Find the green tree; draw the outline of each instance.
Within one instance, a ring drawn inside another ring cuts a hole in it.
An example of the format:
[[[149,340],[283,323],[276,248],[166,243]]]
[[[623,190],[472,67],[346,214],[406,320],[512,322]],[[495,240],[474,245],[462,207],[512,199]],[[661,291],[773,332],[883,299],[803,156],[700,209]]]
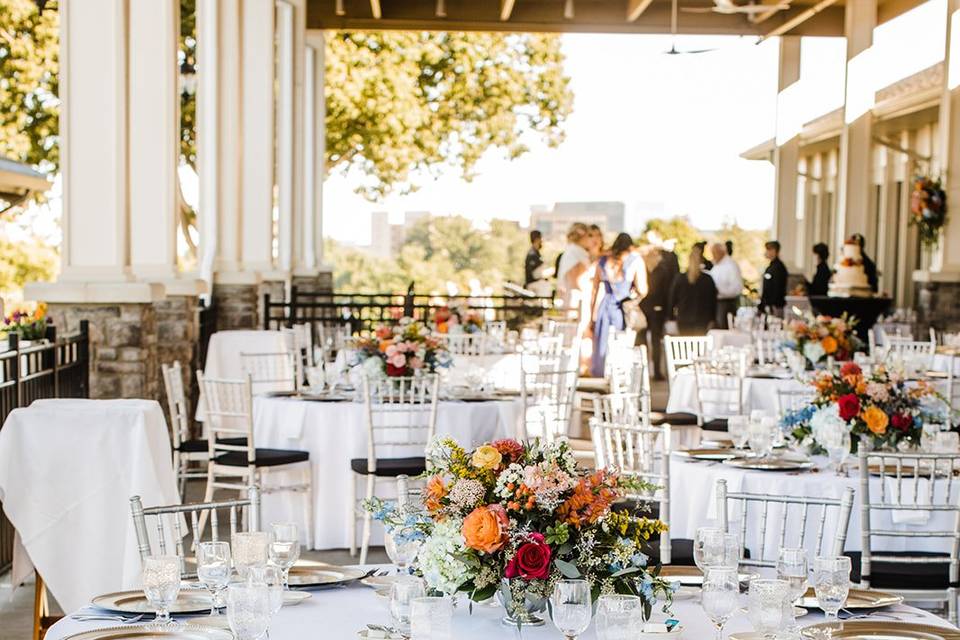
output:
[[[655,235],[661,240],[676,240],[675,250],[682,270],[686,269],[689,253],[693,245],[697,242],[705,239],[702,233],[694,227],[686,216],[677,216],[670,218],[655,218],[648,220],[641,238],[642,243],[649,242],[651,237]]]

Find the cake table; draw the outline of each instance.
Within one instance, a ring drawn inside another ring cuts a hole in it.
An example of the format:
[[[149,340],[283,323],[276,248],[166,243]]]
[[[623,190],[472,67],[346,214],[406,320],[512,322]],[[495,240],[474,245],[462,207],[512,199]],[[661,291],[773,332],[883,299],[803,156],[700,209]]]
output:
[[[858,336],[866,345],[868,341],[868,333],[880,316],[888,312],[893,303],[891,298],[878,296],[862,297],[810,296],[809,301],[815,313],[837,317],[847,312],[848,316],[856,317],[859,321],[855,329]]]

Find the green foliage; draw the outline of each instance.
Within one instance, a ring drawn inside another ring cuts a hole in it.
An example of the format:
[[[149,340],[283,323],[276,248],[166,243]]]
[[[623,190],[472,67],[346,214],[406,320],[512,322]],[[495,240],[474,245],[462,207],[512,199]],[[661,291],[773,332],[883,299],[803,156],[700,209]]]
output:
[[[12,241],[0,225],[0,294],[6,296],[21,291],[27,282],[52,281],[58,271],[59,259],[55,248],[36,239],[25,241]]]
[[[685,270],[690,250],[695,243],[704,239],[703,234],[692,225],[686,216],[676,216],[672,218],[656,218],[648,220],[641,238],[642,243],[648,242],[650,234],[656,234],[663,240],[676,239],[675,249],[680,265],[681,270]]]

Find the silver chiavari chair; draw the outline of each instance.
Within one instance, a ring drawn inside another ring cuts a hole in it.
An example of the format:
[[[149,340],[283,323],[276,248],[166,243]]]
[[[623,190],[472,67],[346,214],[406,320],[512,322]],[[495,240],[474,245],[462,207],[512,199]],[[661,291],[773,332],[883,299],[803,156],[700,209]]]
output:
[[[658,505],[657,517],[669,526],[670,517],[670,425],[653,426],[636,410],[640,400],[636,394],[623,394],[619,396],[606,396],[602,404],[607,405],[589,420],[597,468],[614,468],[621,473],[647,482],[654,486],[652,490],[627,496],[628,500]],[[671,541],[668,531],[660,535],[659,546],[660,561],[664,564],[671,564]]]
[[[171,428],[173,455],[173,467],[176,475],[180,496],[184,496],[187,480],[191,478],[206,478],[205,465],[209,461],[208,444],[205,439],[195,439],[190,437],[190,412],[183,384],[183,370],[179,361],[174,361],[171,365],[163,364],[161,368],[165,389]],[[204,463],[204,469],[191,471],[190,462]]]
[[[709,336],[696,337],[680,336],[664,336],[664,342],[668,381],[672,381],[679,370],[692,365],[696,359],[705,356],[713,350],[713,338]]]
[[[345,323],[338,323],[334,324],[324,323],[317,323],[315,326],[317,337],[317,344],[319,345],[322,356],[324,362],[331,362],[335,360],[337,353],[341,350],[349,347],[352,340],[352,329],[350,325]]]
[[[839,499],[742,492],[728,492],[726,479],[717,479],[716,484],[716,503],[721,529],[730,532],[730,511],[736,510],[739,520],[739,531],[731,532],[739,535],[741,543],[741,566],[775,568],[780,548],[803,548],[813,551],[813,555],[843,556],[853,504],[854,490],[847,486]],[[749,547],[748,524],[750,514],[756,512],[752,509],[759,509],[759,529],[754,518],[749,529],[749,536],[757,536],[758,540],[756,547],[750,549],[750,558],[743,557],[743,549]],[[777,540],[775,545],[767,545],[768,532]],[[813,529],[813,548],[809,546],[808,532]],[[834,527],[832,536],[828,536],[828,526]],[[778,530],[769,531],[770,526],[778,526]]]
[[[927,372],[933,368],[937,345],[935,340],[923,341],[890,339],[885,359],[906,363],[910,362],[915,363]]]
[[[610,393],[650,393],[649,369],[646,345],[640,345],[616,353],[611,361],[610,352],[608,356],[609,372],[608,371]]]
[[[787,413],[796,411],[811,404],[816,395],[812,388],[796,389],[786,389],[777,387],[777,415],[782,416]]]
[[[489,337],[497,343],[501,344],[505,341],[507,333],[507,325],[506,321],[500,320],[490,320],[485,323],[484,330]]]
[[[244,515],[247,523],[246,531],[260,531],[260,490],[255,484],[246,489],[246,499],[144,508],[140,495],[130,497],[130,505],[141,561],[152,555],[168,555],[168,545],[172,545],[173,551],[180,559],[182,578],[195,578],[195,572],[187,573],[184,544],[185,537],[192,535],[192,550],[196,548],[202,537],[201,519],[209,517],[212,541],[220,540],[220,517],[218,511],[228,511],[229,532],[231,536],[242,530],[242,522]],[[156,518],[156,550],[151,541],[150,530],[147,524],[147,517]]]
[[[253,384],[255,393],[284,392],[296,392],[299,388],[300,370],[297,363],[298,358],[293,350],[286,352],[264,353],[241,353],[241,361],[244,375],[249,376]]]
[[[287,338],[288,347],[294,353],[297,360],[298,369],[301,373],[308,367],[315,366],[315,361],[312,336],[312,328],[310,323],[300,323],[288,328],[282,328],[281,331]]]
[[[567,366],[568,357],[565,349],[563,336],[545,335],[541,334],[523,342],[521,358],[523,367],[545,371],[550,370],[558,370]]]
[[[727,418],[744,414],[743,391],[743,381],[745,374],[745,363],[741,355],[735,354],[730,356],[697,358],[693,364],[696,385],[696,393],[698,408],[698,424],[702,429],[710,431],[727,431]]]
[[[487,334],[479,332],[477,333],[441,334],[436,334],[434,337],[447,347],[450,353],[454,355],[481,356],[486,355],[487,351]]]
[[[604,377],[610,381],[616,368],[621,370],[617,372],[622,374],[623,370],[630,370],[633,365],[634,354],[633,350],[636,339],[636,332],[632,330],[611,331],[607,337],[606,352],[604,362]],[[616,392],[612,387],[610,392]]]
[[[960,454],[936,453],[867,452],[861,447],[858,455],[860,484],[862,552],[860,564],[860,577],[862,586],[894,591],[908,600],[946,602],[950,623],[957,623],[957,598],[960,593],[960,503]],[[919,541],[934,539],[942,540],[950,551],[874,551],[876,539],[891,540],[900,538],[903,549],[909,549]],[[909,529],[897,529],[893,523],[895,513],[920,516],[926,523],[918,523]],[[931,523],[936,518],[940,523]]]
[[[579,372],[577,368],[559,369],[539,367],[533,370],[526,369],[524,364],[521,375],[521,396],[524,418],[520,425],[521,432],[516,435],[521,442],[537,437],[550,442],[562,437],[566,437],[569,431],[574,405]]]
[[[429,374],[421,377],[388,377],[375,380],[364,378],[364,387],[367,446],[366,457],[350,459],[352,474],[349,488],[351,509],[348,525],[351,556],[356,554],[356,526],[358,517],[363,519],[360,564],[365,564],[370,540],[372,520],[370,512],[360,508],[357,499],[357,479],[365,480],[365,501],[375,497],[377,483],[387,481],[395,482],[399,475],[414,476],[422,474],[426,469],[425,450],[435,433],[439,387],[439,375]]]

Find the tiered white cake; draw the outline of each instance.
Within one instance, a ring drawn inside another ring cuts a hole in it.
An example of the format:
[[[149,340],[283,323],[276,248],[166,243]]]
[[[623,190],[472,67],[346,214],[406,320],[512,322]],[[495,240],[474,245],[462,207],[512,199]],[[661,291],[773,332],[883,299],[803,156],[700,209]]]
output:
[[[843,245],[842,258],[835,266],[835,273],[830,283],[828,293],[832,296],[870,296],[872,292],[864,269],[860,246],[853,242],[848,242]]]

